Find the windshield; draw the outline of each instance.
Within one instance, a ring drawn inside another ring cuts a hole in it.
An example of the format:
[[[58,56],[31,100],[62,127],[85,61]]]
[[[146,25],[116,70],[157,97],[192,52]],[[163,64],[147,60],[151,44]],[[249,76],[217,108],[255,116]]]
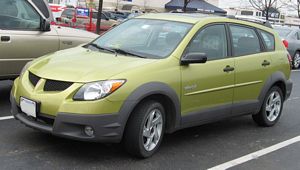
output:
[[[147,58],[155,58],[159,59],[168,57],[175,49],[190,29],[192,26],[192,24],[168,21],[159,20],[141,19],[131,19],[118,26],[97,39],[93,43],[102,48],[109,49],[117,49],[135,54]]]
[[[283,38],[288,36],[291,32],[293,30],[281,28],[276,28],[275,26],[275,30],[278,32],[279,36]]]

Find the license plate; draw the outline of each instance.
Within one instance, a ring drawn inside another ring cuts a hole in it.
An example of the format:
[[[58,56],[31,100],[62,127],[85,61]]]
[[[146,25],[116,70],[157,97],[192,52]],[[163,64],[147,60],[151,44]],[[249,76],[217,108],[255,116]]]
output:
[[[21,111],[29,116],[36,118],[37,112],[37,103],[34,101],[27,99],[23,97],[20,98],[20,103]]]

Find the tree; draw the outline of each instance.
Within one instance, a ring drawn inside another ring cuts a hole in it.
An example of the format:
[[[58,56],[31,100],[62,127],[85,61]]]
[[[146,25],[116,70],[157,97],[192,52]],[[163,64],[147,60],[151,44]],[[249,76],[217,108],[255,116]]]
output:
[[[184,0],[183,11],[184,12],[188,11],[187,10],[187,5],[193,0]]]
[[[255,8],[255,9],[260,11],[265,12],[266,18],[266,20],[269,20],[269,13],[271,8],[277,9],[276,4],[277,6],[277,0],[249,0],[249,1],[253,8]]]
[[[289,0],[288,2],[284,2],[284,3],[288,8],[292,10],[296,10],[297,12],[298,18],[300,18],[300,0]]]
[[[96,32],[98,34],[100,34],[101,18],[102,14],[103,3],[103,0],[99,0],[98,11],[97,17]]]

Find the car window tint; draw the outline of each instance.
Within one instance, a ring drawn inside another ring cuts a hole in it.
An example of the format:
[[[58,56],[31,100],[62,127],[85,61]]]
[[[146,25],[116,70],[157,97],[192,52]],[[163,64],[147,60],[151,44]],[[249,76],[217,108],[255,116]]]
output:
[[[260,31],[262,30],[259,31],[263,39],[263,40],[266,45],[267,51],[274,51],[275,49],[275,40],[273,35],[264,31]]]
[[[46,18],[49,18],[50,16],[48,8],[45,4],[46,3],[42,0],[32,0],[32,2],[36,5],[37,9],[38,7],[39,9],[43,14]]]
[[[13,1],[11,0],[1,0],[0,3],[0,29],[25,30],[36,30],[40,28],[40,16],[28,2],[24,0]]]
[[[189,45],[186,53],[205,53],[208,59],[209,60],[213,60],[225,58],[227,55],[227,43],[225,27],[224,25],[212,25],[214,26],[209,26],[199,32]]]
[[[240,56],[253,54],[258,53],[261,51],[260,42],[258,37],[254,29],[240,26],[237,26],[233,25],[235,26],[230,26],[231,35],[232,39],[233,53],[235,56]]]

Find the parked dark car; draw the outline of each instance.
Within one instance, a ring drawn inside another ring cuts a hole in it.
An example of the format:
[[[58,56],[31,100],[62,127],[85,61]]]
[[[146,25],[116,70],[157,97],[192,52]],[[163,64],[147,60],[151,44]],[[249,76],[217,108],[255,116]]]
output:
[[[274,26],[274,29],[278,32],[280,37],[282,38],[284,42],[287,47],[288,51],[290,54],[292,58],[292,66],[294,69],[298,69],[300,66],[300,29],[296,28],[287,27],[281,26]]]

